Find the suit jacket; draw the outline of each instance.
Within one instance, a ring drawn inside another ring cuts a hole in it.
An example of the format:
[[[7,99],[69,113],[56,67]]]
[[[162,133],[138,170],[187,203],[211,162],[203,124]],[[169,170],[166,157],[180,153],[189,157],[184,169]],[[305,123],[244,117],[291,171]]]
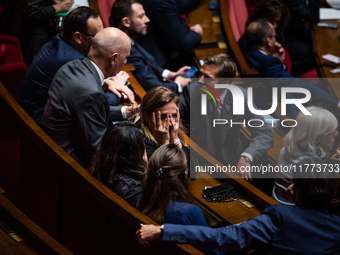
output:
[[[109,109],[108,101],[102,88],[99,76],[95,68],[87,57],[83,60],[75,60],[68,63],[59,69],[54,78],[48,93],[48,98],[43,115],[41,125],[47,134],[55,141],[68,153],[82,165],[87,169],[96,150],[110,122]]]
[[[165,70],[162,67],[158,66],[157,62],[153,56],[151,55],[139,45],[135,42],[136,43],[131,45],[131,49],[129,57],[127,59],[127,64],[131,64],[135,67],[134,76],[143,87],[147,91],[156,86],[161,86],[166,87],[174,91],[174,92],[178,92],[178,86],[175,82],[171,83],[163,81],[160,74]],[[153,67],[147,62],[150,61],[154,66],[158,68],[158,74],[154,71]],[[137,50],[136,46],[137,44],[138,50]]]
[[[20,34],[23,52],[23,56],[26,63],[30,66],[30,64],[41,47],[51,39],[57,32],[54,28],[54,24],[51,24],[51,22],[54,17],[55,13],[54,4],[53,0],[26,0],[26,6],[23,12],[24,18],[22,24],[23,26],[21,36]]]
[[[164,66],[170,59],[173,51],[184,53],[192,50],[201,42],[201,36],[197,33],[193,31],[188,31],[188,29],[185,20],[182,18],[179,7],[176,2],[176,0],[142,0],[141,3],[142,3],[147,15],[150,19],[150,23],[147,35],[143,38],[139,38],[139,41],[144,48],[156,58],[160,66]]]
[[[245,53],[247,61],[250,67],[256,68],[258,70],[259,74],[260,77],[281,78],[292,78],[294,77],[284,70],[284,67],[282,63],[278,58],[268,55],[263,54],[263,53],[256,49],[252,49]]]
[[[125,200],[130,204],[135,207],[136,207],[142,195],[142,181],[134,179],[134,178],[127,176],[123,174],[115,174],[117,173],[112,171],[110,174],[110,179],[109,177],[108,183],[103,183],[107,186],[114,192]]]
[[[216,229],[199,226],[189,226],[166,224],[165,223],[162,240],[183,243],[189,243],[198,247],[213,248],[217,248],[223,251],[239,251],[241,250],[248,251],[256,248],[256,254],[295,255],[303,255],[307,254],[312,255],[333,255],[340,254],[340,217],[338,216],[329,214],[327,210],[316,210],[304,208],[298,206],[276,205],[269,205],[260,215],[240,225],[233,225]]]
[[[224,99],[222,108],[219,119],[225,119],[229,122],[225,125],[216,125],[216,128],[212,127],[212,121],[208,115],[204,116],[201,115],[200,107],[201,103],[201,96],[197,84],[191,84],[184,87],[182,100],[184,97],[190,98],[190,134],[192,139],[206,151],[212,138],[214,146],[214,156],[225,165],[231,164],[232,166],[236,166],[240,157],[243,152],[249,153],[253,158],[253,162],[255,162],[272,146],[273,140],[273,135],[266,123],[261,127],[247,127],[252,136],[251,142],[247,145],[245,139],[241,134],[241,124],[230,125],[230,121],[239,123],[245,121],[245,123],[252,119],[259,119],[263,120],[262,116],[255,115],[248,110],[247,103],[247,94],[245,89],[240,87],[245,97],[245,115],[233,115],[233,108],[234,108],[232,95],[230,91],[228,91]],[[253,121],[252,125],[261,126]],[[191,98],[188,94],[191,88]],[[188,107],[189,104],[185,103]]]
[[[63,40],[62,36],[57,35],[44,45],[36,56],[31,64],[19,89],[15,97],[18,102],[23,108],[37,123],[41,123],[41,119],[48,96],[48,90],[50,87],[53,79],[60,67],[72,60],[85,58],[80,52]],[[107,96],[111,98],[110,105],[118,105],[119,99],[114,94],[107,92]]]
[[[318,105],[322,104],[322,106],[332,111],[336,111],[339,101],[337,98],[331,95],[327,92],[321,89],[305,79],[298,79],[288,73],[284,70],[283,65],[279,59],[275,57],[268,55],[264,54],[256,49],[250,49],[246,54],[246,58],[248,62],[249,66],[257,69],[260,77],[273,78],[288,78],[286,79],[276,79],[270,82],[271,86],[280,87],[299,87],[304,88],[310,91],[311,95],[310,103],[316,104]],[[271,102],[271,90],[268,90],[268,84],[264,85],[265,86],[260,86],[259,90],[258,98],[261,98],[262,103]],[[295,119],[300,110],[294,105],[287,105],[287,114]],[[294,95],[289,95],[286,97],[294,98]],[[261,107],[267,107],[264,105],[258,105]]]
[[[177,202],[171,201],[165,217],[165,223],[179,224],[184,225],[195,225],[209,227],[209,226],[205,218],[202,210],[196,206],[194,205],[182,202]],[[219,255],[225,254],[217,250],[201,249],[199,249],[206,254],[221,254]]]
[[[305,28],[305,22],[309,22],[313,24],[317,23],[319,20],[319,16],[320,0],[284,0],[285,3],[290,11],[291,17],[289,25],[285,30],[285,36],[296,38],[301,38],[299,39],[306,40],[305,35],[306,36],[304,32]],[[308,1],[308,5],[306,4]]]

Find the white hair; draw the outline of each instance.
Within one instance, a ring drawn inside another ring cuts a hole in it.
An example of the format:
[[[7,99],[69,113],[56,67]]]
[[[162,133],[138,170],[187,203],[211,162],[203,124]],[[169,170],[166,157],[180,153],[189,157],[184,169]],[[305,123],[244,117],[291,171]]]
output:
[[[311,106],[306,108],[312,115],[304,115],[301,111],[297,116],[296,120],[298,124],[288,132],[284,139],[284,147],[288,154],[296,156],[300,156],[303,154],[313,154],[318,153],[320,157],[325,157],[325,150],[315,143],[318,137],[330,134],[332,132],[337,129],[338,123],[336,117],[332,113],[322,107]]]

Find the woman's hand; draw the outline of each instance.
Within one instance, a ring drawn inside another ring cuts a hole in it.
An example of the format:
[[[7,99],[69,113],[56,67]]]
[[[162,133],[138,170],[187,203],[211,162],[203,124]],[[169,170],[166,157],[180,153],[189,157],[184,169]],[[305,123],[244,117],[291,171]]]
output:
[[[175,118],[174,117],[170,115],[169,127],[170,143],[176,143],[178,140],[179,124],[180,118],[178,106],[177,108]],[[179,141],[178,146],[181,147],[181,143]]]
[[[167,114],[165,121],[162,121],[161,118],[161,114],[159,110],[156,115],[153,111],[152,114],[152,123],[150,127],[153,135],[160,146],[165,144],[169,144],[170,142],[169,125],[170,127],[170,114]]]
[[[330,160],[335,163],[339,163],[340,161],[340,147],[336,149],[336,153],[334,154],[330,157]]]

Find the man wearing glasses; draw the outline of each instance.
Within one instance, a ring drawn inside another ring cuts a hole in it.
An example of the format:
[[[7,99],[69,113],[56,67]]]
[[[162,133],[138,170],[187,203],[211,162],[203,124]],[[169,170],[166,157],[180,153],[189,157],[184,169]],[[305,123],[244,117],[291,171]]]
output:
[[[79,59],[84,59],[87,55],[91,46],[93,38],[97,33],[103,29],[103,23],[97,12],[88,7],[83,6],[77,8],[69,13],[65,19],[63,36],[57,35],[42,47],[34,59],[31,65],[18,92],[15,97],[18,102],[33,119],[40,125],[42,115],[47,99],[50,86],[55,75],[59,68],[69,61]],[[112,80],[106,81],[109,88],[113,86],[117,87],[117,82],[122,91],[132,100],[133,95],[127,86],[123,86],[129,77],[125,72],[119,72],[115,83]],[[110,92],[106,92],[110,105],[118,105],[120,94],[118,97]],[[120,108],[113,107],[112,110],[116,110],[120,112]]]

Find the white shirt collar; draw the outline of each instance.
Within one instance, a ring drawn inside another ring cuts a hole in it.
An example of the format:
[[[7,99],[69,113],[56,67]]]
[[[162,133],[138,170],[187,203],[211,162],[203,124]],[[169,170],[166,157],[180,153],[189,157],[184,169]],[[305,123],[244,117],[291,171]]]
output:
[[[257,50],[260,51],[262,54],[267,55],[268,55],[266,52],[260,49]]]
[[[103,73],[95,63],[91,60],[89,61],[92,63],[96,70],[99,76],[101,83],[102,87],[104,83],[104,75]]]
[[[131,44],[134,45],[135,43],[135,41],[130,37],[129,37]]]

